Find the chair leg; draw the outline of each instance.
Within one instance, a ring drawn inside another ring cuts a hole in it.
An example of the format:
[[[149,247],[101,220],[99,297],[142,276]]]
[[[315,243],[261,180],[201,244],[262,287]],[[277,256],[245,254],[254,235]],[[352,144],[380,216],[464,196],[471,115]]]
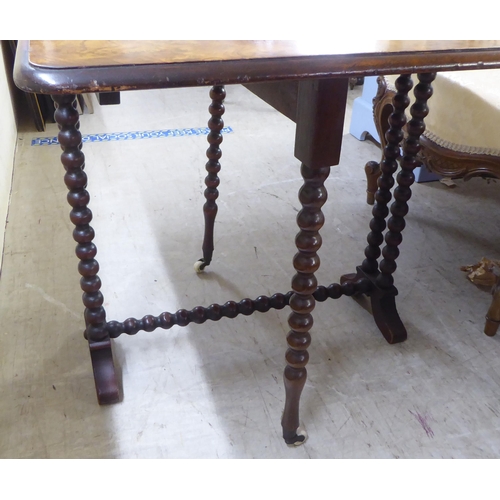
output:
[[[382,173],[381,170],[380,163],[373,161],[369,161],[365,166],[365,171],[367,182],[367,204],[374,205],[375,201],[375,195],[377,191],[378,187],[378,179]]]
[[[486,316],[486,321],[484,331],[485,334],[489,336],[494,336],[496,333],[500,325],[500,280],[494,288],[493,299]]]
[[[382,153],[388,142],[386,135],[390,128],[389,119],[394,110],[393,98],[397,94],[387,87],[387,83],[384,77],[378,77],[377,82],[378,86],[377,93],[373,101],[373,115],[376,129],[380,139]],[[375,201],[375,197],[378,187],[378,178],[382,175],[381,164],[374,161],[370,161],[365,166],[365,171],[367,182],[367,204],[374,205]],[[381,161],[385,160],[383,154]],[[396,125],[393,122],[392,126]]]
[[[219,194],[217,188],[220,181],[217,175],[221,167],[219,160],[222,154],[220,147],[219,147],[223,140],[222,131],[224,124],[222,117],[225,110],[223,102],[226,95],[224,86],[220,85],[212,86],[210,93],[212,101],[209,110],[211,117],[208,122],[208,126],[210,130],[207,139],[210,145],[206,152],[208,160],[206,164],[206,169],[208,174],[205,179],[206,188],[204,194],[206,201],[203,208],[205,223],[204,237],[202,247],[203,257],[195,263],[194,267],[198,273],[202,272],[211,262],[214,248],[214,227],[215,219],[218,209],[216,202]]]

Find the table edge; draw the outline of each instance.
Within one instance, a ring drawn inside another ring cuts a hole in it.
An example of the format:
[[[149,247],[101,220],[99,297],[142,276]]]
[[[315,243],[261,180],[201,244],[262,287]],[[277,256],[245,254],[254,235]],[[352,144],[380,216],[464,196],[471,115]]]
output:
[[[129,70],[137,65],[104,67],[66,68],[51,68],[32,65],[29,59],[29,40],[18,41],[14,70],[14,83],[22,90],[29,93],[52,94],[71,94],[218,85],[223,84],[237,84],[292,80],[370,76],[408,73],[500,68],[500,48],[473,48],[465,50],[448,50],[413,52],[388,53],[354,54],[336,56],[334,65],[331,56],[327,55],[314,57],[302,56],[255,59],[249,64],[249,59],[203,62],[148,64],[141,65],[140,75]],[[431,54],[433,62],[429,63]]]

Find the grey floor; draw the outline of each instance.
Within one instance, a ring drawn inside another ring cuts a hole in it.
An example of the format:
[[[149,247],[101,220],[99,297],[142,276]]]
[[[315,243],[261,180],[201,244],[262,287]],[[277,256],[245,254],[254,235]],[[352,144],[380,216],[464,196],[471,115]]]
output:
[[[0,458],[496,458],[500,451],[500,338],[488,338],[481,332],[491,296],[468,282],[460,267],[486,257],[499,259],[499,184],[476,179],[451,189],[438,182],[415,185],[396,274],[399,311],[410,336],[405,343],[389,346],[379,333],[370,314],[350,298],[317,304],[307,381],[302,398],[301,416],[310,436],[305,445],[291,449],[282,442],[280,420],[284,399],[282,380],[288,310],[284,310],[127,337],[119,337],[113,346],[123,383],[124,402],[108,407],[97,406],[87,345],[82,336],[83,319],[80,292],[58,146],[31,146],[32,138],[56,136],[56,126],[50,125],[44,134],[26,133],[19,136],[0,284]],[[234,130],[224,138],[215,259],[204,275],[195,274],[193,264],[200,256],[206,136],[187,136],[84,144],[96,239],[108,319],[122,319],[290,290],[300,178],[298,161],[293,156],[294,124],[240,86],[227,87],[225,123]],[[347,122],[341,161],[329,177],[319,281],[326,286],[362,262],[371,208],[365,204],[364,163],[379,158],[378,148],[370,142],[360,142],[349,135]],[[207,88],[123,93],[120,106],[95,107],[95,113],[82,115],[83,134],[205,127],[207,120]],[[357,87],[350,94],[350,101],[361,93]]]

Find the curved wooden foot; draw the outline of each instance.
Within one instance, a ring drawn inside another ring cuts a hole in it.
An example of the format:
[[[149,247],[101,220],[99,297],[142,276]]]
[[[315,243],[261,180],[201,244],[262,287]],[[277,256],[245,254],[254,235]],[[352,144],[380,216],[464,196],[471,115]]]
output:
[[[287,445],[297,446],[305,442],[307,435],[301,428],[299,424],[299,408],[300,396],[307,377],[307,372],[305,368],[301,370],[295,370],[289,366],[285,370],[284,379],[285,391],[286,395],[285,406],[282,418],[283,437]]]
[[[396,307],[395,294],[389,294],[388,292],[380,290],[375,290],[370,297],[373,316],[376,324],[386,340],[389,344],[393,344],[405,341],[407,338],[407,332],[401,320]]]
[[[398,292],[395,287],[384,291],[376,286],[376,279],[379,273],[372,275],[366,273],[358,266],[357,273],[342,275],[340,281],[342,284],[350,282],[354,283],[363,278],[367,278],[373,285],[364,293],[357,292],[353,297],[364,295],[370,298],[371,312],[377,326],[389,344],[393,344],[405,341],[407,338],[407,332],[401,320],[397,310],[395,298]]]
[[[111,341],[107,341],[91,343],[89,345],[94,375],[97,397],[100,405],[105,405],[119,402],[120,398],[120,394],[112,354]]]

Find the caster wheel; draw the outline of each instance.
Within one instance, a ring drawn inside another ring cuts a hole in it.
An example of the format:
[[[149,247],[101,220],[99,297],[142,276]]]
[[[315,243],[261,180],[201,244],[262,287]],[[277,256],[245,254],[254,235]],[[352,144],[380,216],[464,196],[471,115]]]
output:
[[[308,435],[305,429],[301,427],[299,427],[296,432],[296,438],[295,442],[291,443],[288,443],[287,446],[292,447],[296,447],[301,445],[305,443],[308,437]]]
[[[194,270],[195,268],[196,273],[203,273],[206,266],[206,265],[203,259],[199,259],[201,260],[196,261],[194,265]]]

